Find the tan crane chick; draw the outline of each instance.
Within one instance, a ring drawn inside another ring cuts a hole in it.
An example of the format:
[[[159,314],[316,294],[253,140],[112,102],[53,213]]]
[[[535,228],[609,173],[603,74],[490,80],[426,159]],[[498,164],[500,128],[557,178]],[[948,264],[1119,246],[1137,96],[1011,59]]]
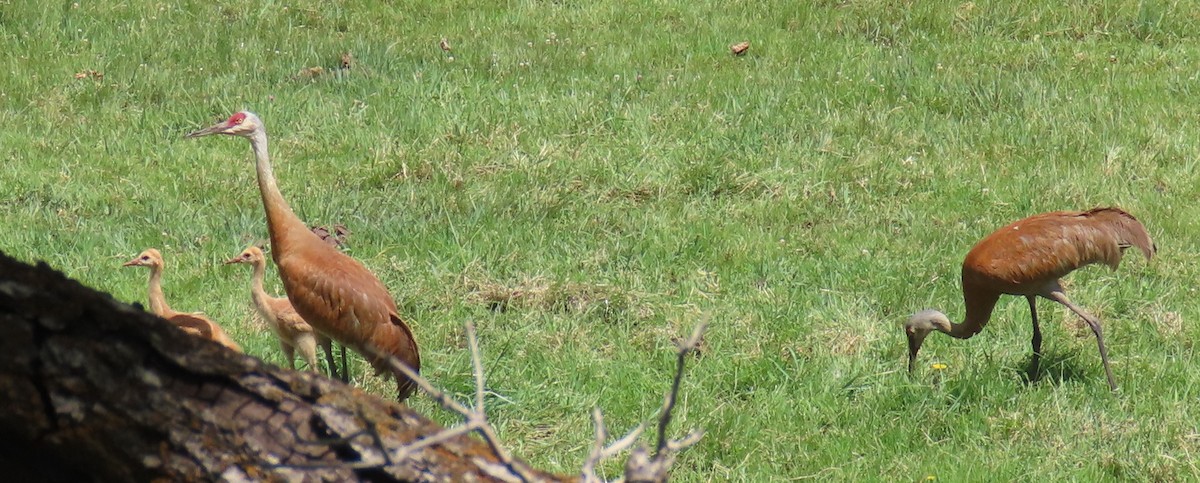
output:
[[[322,346],[330,371],[336,376],[330,339],[314,330],[296,311],[287,299],[272,297],[265,292],[264,283],[266,264],[264,253],[256,246],[250,246],[241,252],[238,256],[226,261],[225,264],[249,264],[253,267],[252,278],[251,295],[255,308],[277,337],[289,367],[295,369],[295,353],[297,349],[313,371],[319,371],[316,354],[316,346]]]
[[[216,323],[199,313],[180,313],[170,308],[165,299],[164,293],[161,287],[161,277],[164,266],[163,258],[157,249],[150,248],[122,265],[126,267],[137,266],[142,266],[150,268],[148,298],[151,312],[162,318],[167,320],[189,334],[214,341],[235,351],[242,352],[241,347],[227,335],[223,329]]]
[[[298,313],[316,329],[363,354],[379,373],[390,372],[383,357],[394,357],[418,372],[420,365],[419,349],[410,329],[400,316],[394,301],[382,283],[358,261],[324,242],[296,216],[281,194],[269,160],[267,135],[262,121],[253,113],[241,110],[224,121],[205,129],[189,133],[187,138],[219,134],[237,136],[248,139],[255,157],[257,180],[266,216],[271,245],[271,255],[275,262],[286,293]],[[398,372],[395,376],[397,384],[398,399],[404,401],[415,389],[415,384]]]

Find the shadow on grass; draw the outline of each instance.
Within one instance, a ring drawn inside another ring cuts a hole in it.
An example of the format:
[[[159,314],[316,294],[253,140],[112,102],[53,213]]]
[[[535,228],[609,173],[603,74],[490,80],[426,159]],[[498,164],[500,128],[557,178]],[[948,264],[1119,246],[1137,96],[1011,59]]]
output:
[[[1077,357],[1054,352],[1043,351],[1038,370],[1034,371],[1032,364],[1032,354],[1026,357],[1020,367],[1013,368],[1021,375],[1022,382],[1027,385],[1032,385],[1044,381],[1056,385],[1085,378],[1087,373],[1076,364]]]

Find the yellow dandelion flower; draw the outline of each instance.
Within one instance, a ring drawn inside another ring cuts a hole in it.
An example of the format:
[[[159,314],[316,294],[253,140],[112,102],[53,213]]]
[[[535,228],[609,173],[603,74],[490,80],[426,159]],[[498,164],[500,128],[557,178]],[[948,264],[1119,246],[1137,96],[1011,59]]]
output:
[[[937,477],[933,475],[929,475],[925,477],[925,481],[936,481]],[[940,364],[943,366],[944,366],[944,364]]]
[[[947,365],[943,363],[931,363],[931,368],[938,371],[947,369]]]

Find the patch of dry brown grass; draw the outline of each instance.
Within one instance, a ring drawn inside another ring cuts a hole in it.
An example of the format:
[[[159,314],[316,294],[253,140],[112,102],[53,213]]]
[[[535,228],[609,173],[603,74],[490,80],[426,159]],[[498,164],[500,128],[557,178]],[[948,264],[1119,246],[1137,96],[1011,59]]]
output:
[[[599,310],[605,319],[622,317],[643,320],[654,316],[655,312],[651,304],[645,301],[646,296],[611,284],[570,282],[556,282],[542,275],[524,277],[513,281],[499,281],[478,273],[464,273],[461,278],[461,289],[466,292],[465,299],[473,303],[485,304],[490,310],[502,312],[512,309],[527,309],[558,313],[577,314]]]

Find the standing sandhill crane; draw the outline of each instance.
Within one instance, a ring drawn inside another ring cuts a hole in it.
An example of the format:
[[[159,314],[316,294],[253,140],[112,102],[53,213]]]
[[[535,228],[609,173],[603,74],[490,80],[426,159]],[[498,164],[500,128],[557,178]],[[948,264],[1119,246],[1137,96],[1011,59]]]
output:
[[[161,276],[164,266],[163,258],[157,249],[150,248],[122,265],[126,267],[137,266],[144,266],[150,268],[148,301],[152,312],[158,316],[167,320],[189,334],[214,341],[235,351],[242,352],[240,346],[228,336],[218,324],[200,314],[192,314],[176,312],[168,306],[161,285]]]
[[[286,360],[290,368],[295,369],[294,358],[297,349],[308,364],[311,370],[319,372],[315,348],[319,345],[323,348],[330,370],[336,375],[330,339],[314,330],[296,311],[286,298],[271,297],[265,292],[263,284],[266,266],[264,253],[257,246],[250,246],[241,252],[238,256],[226,261],[225,264],[249,264],[253,267],[251,295],[256,309],[277,337]]]
[[[912,315],[905,325],[909,348],[909,372],[913,370],[917,354],[926,336],[935,330],[960,339],[967,339],[981,331],[988,322],[995,305],[1002,294],[1026,296],[1031,313],[1033,330],[1031,373],[1037,373],[1041,352],[1041,334],[1036,311],[1036,297],[1040,296],[1064,305],[1083,319],[1095,334],[1110,389],[1117,389],[1110,367],[1099,320],[1068,300],[1059,279],[1077,269],[1093,263],[1104,263],[1114,270],[1118,267],[1125,249],[1131,246],[1138,247],[1149,260],[1157,250],[1144,226],[1131,215],[1117,208],[1097,208],[1084,212],[1060,211],[1031,216],[1001,228],[977,243],[967,254],[962,267],[963,296],[966,308],[965,322],[959,324],[951,323],[945,314],[935,310],[924,310]]]
[[[189,133],[188,138],[219,134],[248,138],[255,156],[257,179],[266,215],[272,254],[288,297],[299,314],[319,331],[330,336],[364,355],[380,374],[387,370],[386,357],[394,357],[418,372],[420,364],[419,349],[409,327],[400,317],[394,301],[382,283],[359,262],[324,242],[297,217],[283,198],[277,185],[268,156],[268,138],[262,121],[253,113],[242,111],[234,114],[225,121],[205,129]],[[415,389],[415,384],[405,376],[393,373],[397,383],[398,399],[404,401]]]

